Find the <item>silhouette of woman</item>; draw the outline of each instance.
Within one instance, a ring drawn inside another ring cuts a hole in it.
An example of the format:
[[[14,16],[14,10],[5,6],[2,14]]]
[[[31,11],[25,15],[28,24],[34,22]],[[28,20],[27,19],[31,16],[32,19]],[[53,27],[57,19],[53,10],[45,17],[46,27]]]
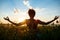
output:
[[[5,18],[4,16],[4,19],[17,26],[25,24],[28,24],[26,25],[30,28],[28,29],[35,29],[36,31],[37,27],[38,24],[46,25],[56,20],[57,19],[59,18],[57,17],[56,15],[54,19],[48,22],[42,22],[44,21],[34,19],[35,13],[36,13],[35,10],[31,9],[28,10],[28,14],[30,18],[31,19],[27,19],[23,22],[17,23],[15,23],[11,21],[10,20],[8,16]]]

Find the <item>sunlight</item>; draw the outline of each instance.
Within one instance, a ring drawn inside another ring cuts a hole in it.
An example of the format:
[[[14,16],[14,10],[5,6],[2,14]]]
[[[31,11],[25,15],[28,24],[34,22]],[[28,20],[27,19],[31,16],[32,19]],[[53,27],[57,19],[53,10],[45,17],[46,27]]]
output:
[[[23,22],[25,19],[25,17],[21,17],[23,18],[19,18],[18,21],[19,22]]]
[[[20,17],[22,18],[18,19],[18,22],[24,22],[26,17]],[[24,25],[20,25],[24,27],[25,26],[27,25],[25,23]]]

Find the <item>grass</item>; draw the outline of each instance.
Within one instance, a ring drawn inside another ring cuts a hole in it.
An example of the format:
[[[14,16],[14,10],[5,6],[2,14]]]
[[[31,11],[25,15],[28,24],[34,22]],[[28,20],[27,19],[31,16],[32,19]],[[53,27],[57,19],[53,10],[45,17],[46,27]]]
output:
[[[23,27],[19,26],[15,26],[11,24],[0,24],[0,40],[58,40],[60,36],[60,25],[47,25],[43,26],[45,25],[39,26],[38,25],[38,30],[39,31],[35,32],[32,30],[29,31],[28,27],[24,26],[26,27],[22,26]]]

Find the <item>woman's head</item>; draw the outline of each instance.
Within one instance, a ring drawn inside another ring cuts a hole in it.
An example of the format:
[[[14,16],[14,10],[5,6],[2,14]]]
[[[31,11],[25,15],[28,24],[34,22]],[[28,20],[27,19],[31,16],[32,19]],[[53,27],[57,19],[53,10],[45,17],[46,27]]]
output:
[[[28,12],[28,14],[30,18],[34,18],[35,14],[35,10],[31,9],[29,9]]]

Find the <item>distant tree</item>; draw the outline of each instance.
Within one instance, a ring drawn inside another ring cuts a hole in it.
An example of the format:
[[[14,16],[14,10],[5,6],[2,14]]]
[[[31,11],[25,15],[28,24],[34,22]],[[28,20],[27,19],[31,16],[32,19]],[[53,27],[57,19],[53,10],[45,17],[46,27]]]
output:
[[[56,22],[57,23],[59,23],[58,19]]]

